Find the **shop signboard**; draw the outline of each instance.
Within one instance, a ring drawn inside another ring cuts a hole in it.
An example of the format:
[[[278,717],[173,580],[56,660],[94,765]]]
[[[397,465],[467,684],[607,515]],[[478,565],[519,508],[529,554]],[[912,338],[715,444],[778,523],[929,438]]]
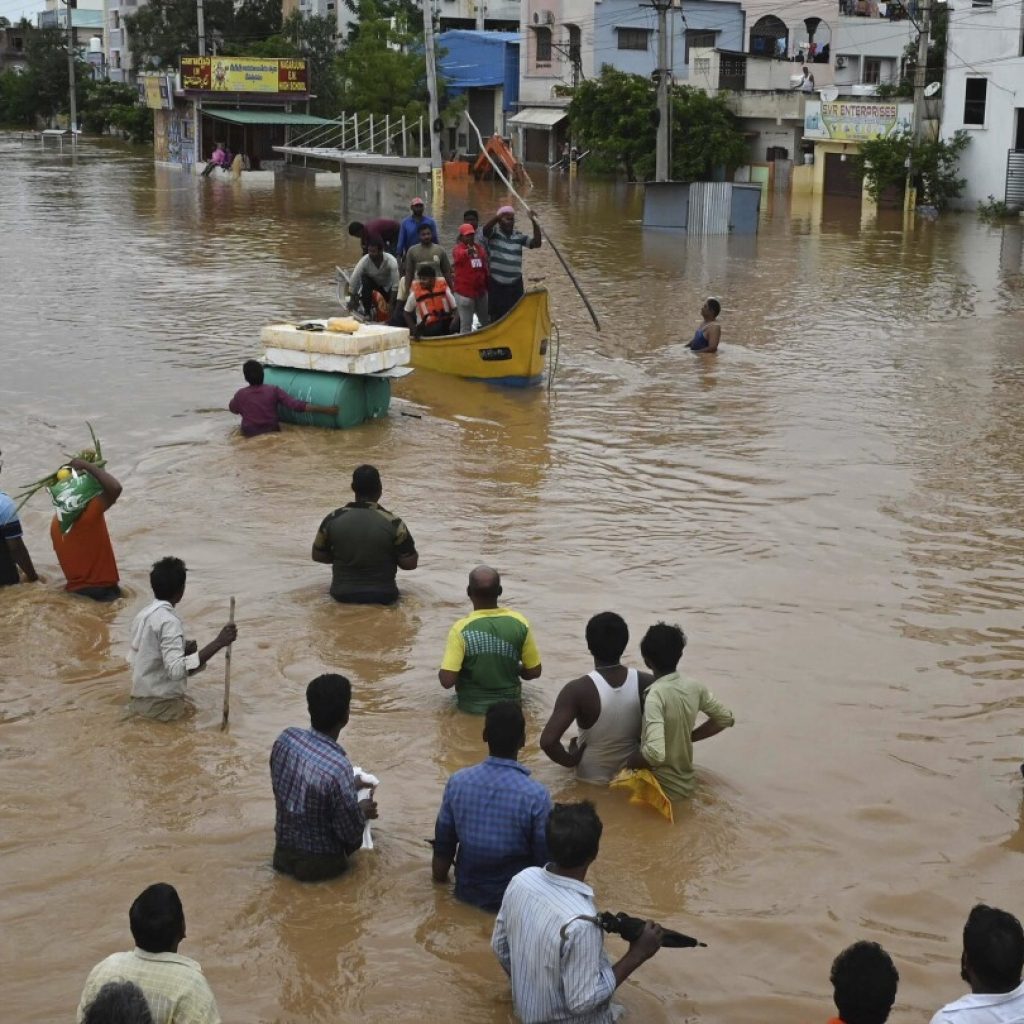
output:
[[[262,58],[191,56],[181,58],[181,77],[182,87],[185,93],[206,92],[256,93],[265,94],[307,94],[309,90],[307,64],[304,58]]]
[[[808,100],[805,107],[804,138],[854,143],[887,136],[896,132],[911,131],[913,105],[890,102],[849,100],[844,99],[831,102]]]

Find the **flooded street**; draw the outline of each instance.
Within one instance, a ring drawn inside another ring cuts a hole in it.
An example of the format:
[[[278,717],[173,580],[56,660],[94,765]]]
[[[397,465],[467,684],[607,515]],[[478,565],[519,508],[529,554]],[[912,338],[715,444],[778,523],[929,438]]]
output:
[[[202,962],[226,1022],[510,1021],[512,997],[488,945],[492,920],[431,883],[427,845],[446,776],[482,757],[481,720],[458,714],[435,678],[449,625],[466,611],[465,573],[481,560],[503,571],[506,602],[532,619],[545,672],[528,690],[526,763],[558,799],[595,798],[606,829],[592,878],[600,908],[650,916],[708,942],[707,950],[664,950],[618,991],[636,1023],[780,1024],[831,1017],[830,960],[852,940],[874,938],[892,952],[901,976],[895,1024],[919,1021],[959,994],[960,928],[976,900],[1023,914],[1024,812],[1019,764],[1024,758],[1024,285],[1021,229],[952,216],[903,234],[899,219],[861,225],[857,212],[775,204],[757,237],[689,239],[640,230],[640,194],[629,186],[541,177],[530,199],[581,278],[604,323],[597,334],[549,248],[527,254],[527,277],[544,277],[563,344],[553,391],[505,392],[420,371],[397,383],[390,417],[343,433],[297,428],[246,442],[226,408],[265,321],[333,314],[333,264],[353,262],[359,245],[345,235],[339,192],[296,181],[263,191],[153,168],[148,152],[85,143],[77,163],[0,135],[3,490],[13,494],[87,442],[89,419],[125,492],[107,519],[127,598],[108,607],[66,597],[48,536],[49,503],[39,495],[22,512],[27,545],[47,584],[0,589],[0,999],[6,1020],[37,1024],[70,1019],[91,966],[130,943],[127,906],[148,883],[167,880],[180,890],[189,930],[180,952]],[[671,825],[617,793],[578,786],[536,746],[560,684],[591,668],[582,632],[589,615],[609,607],[628,619],[634,664],[644,629],[658,618],[681,622],[691,639],[682,665],[736,712],[737,728],[697,748],[699,793]],[[308,724],[303,689],[325,669],[353,679],[353,717],[341,740],[354,761],[380,777],[377,849],[336,882],[306,886],[274,874],[269,749],[282,727]],[[188,562],[190,586],[180,609],[190,636],[210,640],[238,597],[230,731],[219,733],[222,660],[189,682],[198,714],[178,726],[126,720],[128,623],[148,597],[149,564],[171,553]],[[320,518],[347,499],[351,468],[365,460],[381,467],[385,506],[405,518],[420,550],[420,569],[401,578],[404,599],[392,609],[337,606],[328,596],[329,570],[308,560]],[[716,359],[686,351],[707,294],[722,299],[723,345]],[[466,205],[489,211],[505,196],[489,184],[460,186],[440,217],[449,245]]]

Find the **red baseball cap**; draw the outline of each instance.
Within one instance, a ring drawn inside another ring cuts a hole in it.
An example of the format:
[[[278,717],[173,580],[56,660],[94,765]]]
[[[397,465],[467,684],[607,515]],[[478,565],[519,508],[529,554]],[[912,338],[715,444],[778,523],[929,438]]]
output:
[[[460,237],[464,235],[475,235],[476,229],[470,223],[463,223],[460,227],[458,233]]]

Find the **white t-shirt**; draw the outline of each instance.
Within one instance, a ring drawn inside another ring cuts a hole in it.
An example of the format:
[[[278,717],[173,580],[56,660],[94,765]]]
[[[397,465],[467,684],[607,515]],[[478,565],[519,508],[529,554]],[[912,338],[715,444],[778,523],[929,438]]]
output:
[[[940,1009],[932,1019],[931,1024],[1024,1024],[1024,982],[1011,992],[999,994],[968,994]]]

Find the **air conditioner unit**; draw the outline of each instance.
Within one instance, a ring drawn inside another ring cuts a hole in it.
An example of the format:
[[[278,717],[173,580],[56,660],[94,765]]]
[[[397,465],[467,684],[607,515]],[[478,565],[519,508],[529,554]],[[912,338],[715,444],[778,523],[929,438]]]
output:
[[[541,11],[541,23],[549,26],[555,25],[555,17],[553,11],[549,10]]]
[[[838,55],[835,60],[835,69],[841,70],[845,68],[846,64],[845,57]]]

